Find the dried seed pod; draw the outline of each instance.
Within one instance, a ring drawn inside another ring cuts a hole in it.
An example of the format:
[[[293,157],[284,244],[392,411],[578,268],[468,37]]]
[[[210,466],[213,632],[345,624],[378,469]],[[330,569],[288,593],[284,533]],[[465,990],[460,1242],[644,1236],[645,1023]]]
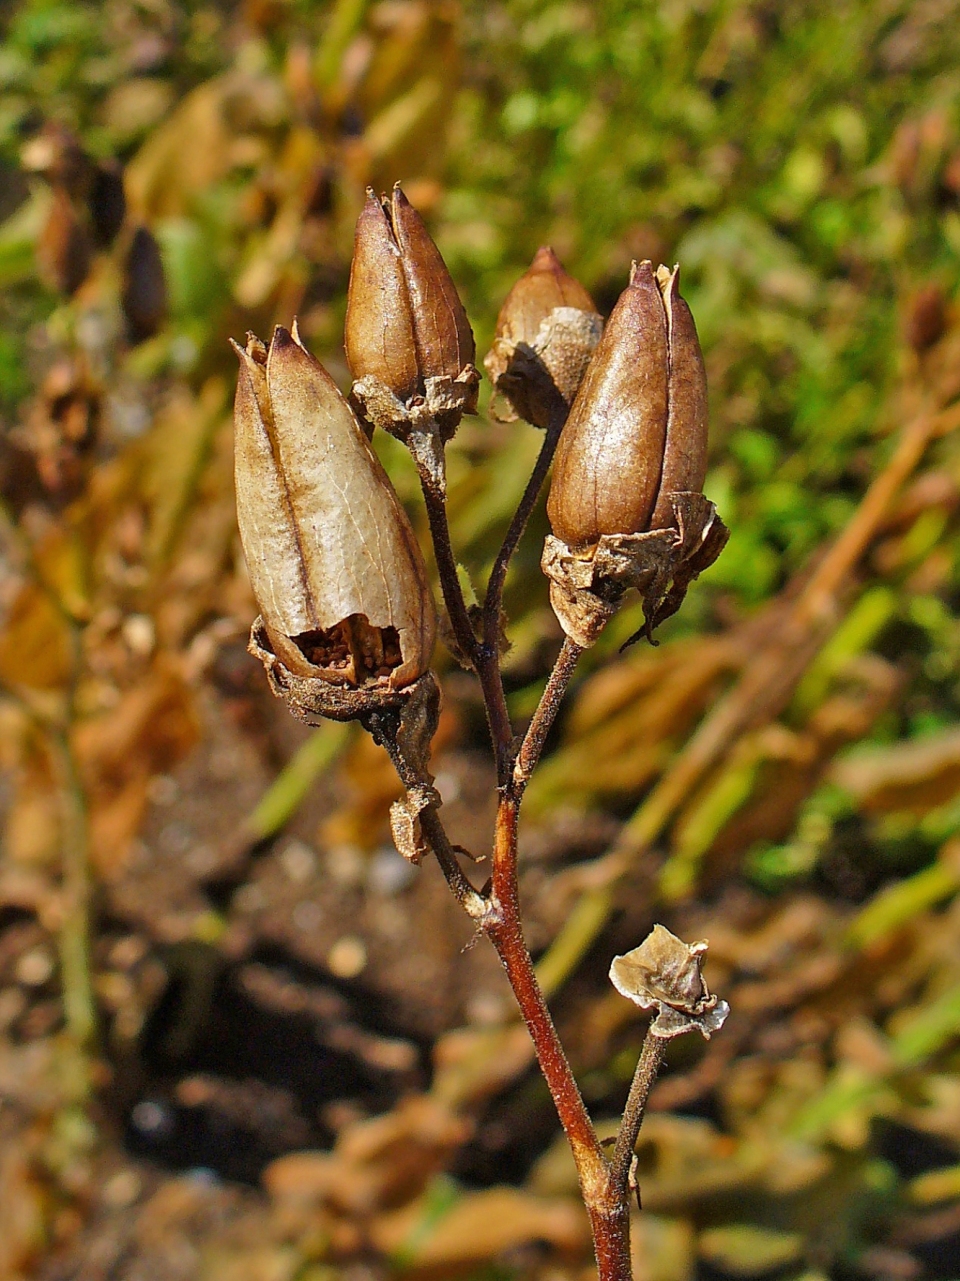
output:
[[[727,539],[727,530],[701,492],[706,470],[708,416],[705,372],[693,318],[679,293],[679,268],[653,270],[649,261],[634,266],[628,287],[618,301],[587,370],[560,438],[547,510],[555,536],[547,540],[542,566],[551,580],[551,601],[564,629],[580,645],[591,645],[629,587],[637,587],[643,596],[647,633],[678,609],[690,582],[716,559]]]
[[[356,226],[354,256],[351,264],[344,338],[346,356],[353,378],[376,377],[404,402],[418,392],[421,383],[413,321],[402,257],[391,223],[391,206],[377,198],[372,189],[368,189],[368,198]]]
[[[643,1009],[655,1009],[657,1013],[650,1026],[650,1033],[663,1039],[672,1039],[690,1030],[698,1030],[706,1040],[721,1028],[729,1013],[729,1004],[710,992],[701,973],[708,945],[703,941],[688,945],[661,925],[657,923],[642,944],[626,953],[615,957],[610,967],[609,976],[616,990]]]
[[[457,378],[475,359],[475,345],[469,322],[448,270],[421,217],[408,201],[397,183],[391,196],[377,197],[371,188],[357,225],[345,324],[345,348],[353,379],[375,376],[402,401],[424,392],[427,377]]]
[[[529,268],[510,290],[498,316],[494,342],[483,363],[496,389],[507,398],[518,415],[543,428],[562,419],[575,395],[602,330],[602,321],[589,294],[579,282],[565,271],[552,249],[545,246],[538,250]]]
[[[530,266],[510,290],[498,314],[496,329],[496,336],[515,343],[522,342],[531,344],[535,341],[541,324],[555,308],[565,307],[596,314],[595,304],[586,289],[566,271],[550,246],[541,246],[537,251]]]
[[[125,258],[121,303],[128,325],[132,341],[136,343],[152,336],[157,332],[165,319],[167,308],[167,292],[165,275],[159,246],[154,236],[146,227],[140,226],[135,231]]]
[[[668,336],[663,300],[649,261],[634,268],[629,285],[615,306],[581,384],[559,442],[547,510],[554,533],[574,550],[595,545],[601,535],[635,533],[646,529],[660,485],[668,412]]]
[[[293,334],[278,326],[269,349],[251,334],[244,350],[234,344],[241,363],[235,406],[237,507],[241,536],[251,581],[271,648],[293,676],[353,687],[377,684],[391,690],[408,685],[428,669],[437,623],[422,556],[405,512],[348,404],[320,363],[302,346],[295,325]]]
[[[442,492],[444,482],[442,444],[453,435],[464,413],[476,413],[478,373],[473,364],[475,349],[471,328],[446,265],[418,213],[412,208],[397,184],[391,197],[377,197],[371,189],[357,225],[345,324],[345,350],[354,381],[350,399],[370,433],[376,425],[408,443],[421,471]]]

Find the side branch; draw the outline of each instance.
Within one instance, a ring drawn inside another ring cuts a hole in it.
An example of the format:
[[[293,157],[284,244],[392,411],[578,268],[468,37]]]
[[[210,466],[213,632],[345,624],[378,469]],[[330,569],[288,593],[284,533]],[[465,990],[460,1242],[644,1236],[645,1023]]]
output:
[[[454,635],[465,658],[476,668],[479,646],[467,610],[457,572],[457,566],[451,542],[445,504],[442,495],[421,470],[421,486],[430,528],[442,594]]]
[[[558,443],[563,420],[553,422],[546,430],[544,440],[520,502],[515,512],[493,566],[488,583],[483,612],[484,643],[490,648],[495,648],[497,640],[504,585],[510,562],[530,517],[551,464]]]
[[[611,1165],[611,1181],[614,1189],[621,1197],[626,1194],[635,1146],[642,1123],[649,1095],[662,1065],[667,1041],[648,1029],[643,1044],[616,1139]]]
[[[538,763],[547,737],[556,717],[583,649],[569,637],[565,637],[563,644],[538,705],[522,742],[514,768],[513,780],[515,794],[521,795]]]

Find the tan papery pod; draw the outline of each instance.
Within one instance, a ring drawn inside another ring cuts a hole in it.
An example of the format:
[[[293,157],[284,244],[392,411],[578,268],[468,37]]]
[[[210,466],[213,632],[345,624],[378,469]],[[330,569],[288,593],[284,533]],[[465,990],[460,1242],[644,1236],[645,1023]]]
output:
[[[241,536],[251,581],[268,637],[279,660],[298,677],[318,677],[342,685],[380,679],[392,689],[408,685],[429,667],[437,623],[422,556],[405,512],[348,404],[320,363],[301,345],[295,326],[293,333],[277,327],[269,351],[251,334],[245,350],[234,344],[241,362],[235,406],[237,507]]]

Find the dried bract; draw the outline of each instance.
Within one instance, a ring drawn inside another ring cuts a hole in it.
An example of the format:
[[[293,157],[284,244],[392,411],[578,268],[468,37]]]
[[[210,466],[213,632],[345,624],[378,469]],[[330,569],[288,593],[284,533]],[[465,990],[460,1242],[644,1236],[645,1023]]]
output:
[[[625,954],[615,957],[610,967],[609,978],[618,991],[643,1009],[657,1009],[657,1014],[650,1027],[651,1034],[670,1040],[690,1030],[697,1030],[707,1039],[721,1028],[729,1012],[729,1004],[709,992],[702,975],[703,960],[708,946],[705,941],[688,945],[658,923],[640,946]]]
[[[469,322],[445,263],[424,224],[397,184],[391,196],[378,197],[371,188],[357,225],[345,324],[345,351],[354,382],[351,399],[368,428],[380,427],[406,441],[414,433],[438,438],[434,451],[455,432],[463,414],[476,412],[478,373],[474,366],[475,346]],[[420,441],[421,452],[430,450]]]
[[[567,273],[550,247],[540,247],[530,267],[511,289],[500,311],[492,347],[483,363],[497,391],[509,401],[516,415],[544,429],[563,420],[573,400],[602,331],[602,321],[589,294],[578,281]]]
[[[647,635],[679,607],[690,581],[715,560],[727,539],[726,528],[701,492],[706,470],[707,398],[705,372],[693,318],[679,291],[679,269],[656,271],[646,262],[634,266],[629,284],[616,305],[590,363],[560,437],[547,511],[555,537],[548,542],[542,567],[551,579],[551,601],[564,629],[580,645],[592,644],[627,589],[636,587],[643,596]]]
[[[278,662],[291,678],[371,691],[397,691],[415,681],[428,668],[435,638],[436,618],[422,555],[405,512],[348,404],[320,363],[302,346],[295,325],[292,333],[278,326],[269,349],[250,334],[245,350],[233,344],[241,362],[235,406],[237,506],[241,537],[253,589],[262,614],[263,628],[254,639],[275,673]],[[363,707],[347,699],[338,718],[358,716]]]

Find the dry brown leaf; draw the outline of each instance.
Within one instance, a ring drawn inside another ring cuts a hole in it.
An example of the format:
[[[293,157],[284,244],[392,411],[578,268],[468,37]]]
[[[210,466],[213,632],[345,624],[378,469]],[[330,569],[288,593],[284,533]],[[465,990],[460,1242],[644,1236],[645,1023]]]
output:
[[[52,690],[62,686],[69,680],[73,665],[71,642],[68,623],[48,592],[37,584],[28,582],[21,588],[9,609],[0,636],[0,681],[13,688],[23,685],[31,689]]]
[[[850,794],[865,813],[872,814],[906,811],[922,814],[952,799],[960,790],[960,729],[947,729],[916,740],[903,741],[884,748],[866,748],[836,763],[830,771],[830,779]]]
[[[171,662],[159,657],[146,679],[126,693],[114,709],[79,723],[73,732],[73,746],[87,790],[90,812],[92,860],[102,875],[113,878],[122,870],[129,845],[139,827],[147,801],[149,781],[154,775],[168,772],[197,741],[199,729],[192,704],[192,695]]]

